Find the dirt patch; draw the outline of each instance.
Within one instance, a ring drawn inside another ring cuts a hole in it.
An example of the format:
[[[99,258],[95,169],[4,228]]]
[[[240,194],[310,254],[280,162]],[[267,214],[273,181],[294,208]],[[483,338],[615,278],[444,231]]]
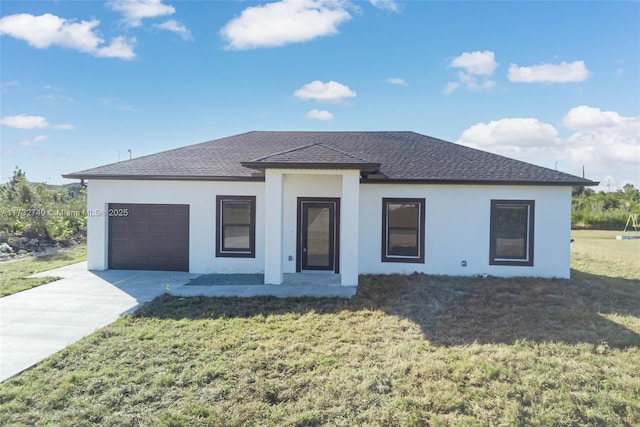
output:
[[[21,260],[25,258],[47,256],[65,250],[74,248],[79,245],[86,244],[86,233],[79,232],[66,239],[56,240],[52,240],[26,235],[20,235],[8,236],[0,244],[0,263]]]

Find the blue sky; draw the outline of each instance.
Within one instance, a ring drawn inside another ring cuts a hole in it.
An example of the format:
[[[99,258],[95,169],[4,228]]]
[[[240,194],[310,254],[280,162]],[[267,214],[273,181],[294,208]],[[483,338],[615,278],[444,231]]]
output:
[[[628,181],[640,187],[640,2],[479,2],[284,0],[275,2],[219,1],[115,0],[111,1],[1,1],[0,6],[0,101],[1,181],[5,183],[17,165],[34,181],[69,183],[59,175],[129,158],[129,149],[134,157],[252,130],[410,130],[579,175],[584,164],[587,178],[602,181],[601,189],[616,189]]]

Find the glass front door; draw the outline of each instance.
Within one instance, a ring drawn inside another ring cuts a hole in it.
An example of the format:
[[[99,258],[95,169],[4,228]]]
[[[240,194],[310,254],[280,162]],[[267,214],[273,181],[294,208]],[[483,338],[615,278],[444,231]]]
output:
[[[335,270],[336,244],[336,202],[310,201],[300,201],[301,217],[301,226],[299,240],[300,245],[301,270]]]

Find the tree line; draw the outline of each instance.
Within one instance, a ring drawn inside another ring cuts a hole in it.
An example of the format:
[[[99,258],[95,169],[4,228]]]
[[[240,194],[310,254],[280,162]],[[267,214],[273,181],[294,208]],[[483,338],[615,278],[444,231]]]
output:
[[[590,188],[580,187],[574,187],[572,194],[572,228],[577,229],[588,229],[621,230],[623,229],[628,219],[630,214],[637,214],[640,219],[640,190],[635,188],[632,184],[625,184],[622,189],[612,192],[597,192]]]

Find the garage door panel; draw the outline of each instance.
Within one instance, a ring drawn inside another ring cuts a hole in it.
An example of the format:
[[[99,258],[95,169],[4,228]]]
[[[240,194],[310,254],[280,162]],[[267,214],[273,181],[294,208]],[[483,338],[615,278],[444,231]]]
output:
[[[127,215],[109,217],[109,269],[132,269],[188,271],[189,257],[189,205],[118,204],[109,204],[111,212],[127,212]]]
[[[129,229],[129,225],[128,223],[120,222],[116,222],[112,231],[112,232],[117,233],[128,233]]]
[[[113,247],[119,249],[128,247],[128,239],[114,238],[113,240],[112,238],[112,243]]]
[[[173,233],[175,228],[173,224],[168,222],[157,222],[159,223],[155,223],[149,224],[150,228],[150,231],[156,233]]]
[[[149,224],[147,223],[137,221],[137,222],[132,223],[132,230],[130,230],[134,233],[147,233],[149,230]]]

